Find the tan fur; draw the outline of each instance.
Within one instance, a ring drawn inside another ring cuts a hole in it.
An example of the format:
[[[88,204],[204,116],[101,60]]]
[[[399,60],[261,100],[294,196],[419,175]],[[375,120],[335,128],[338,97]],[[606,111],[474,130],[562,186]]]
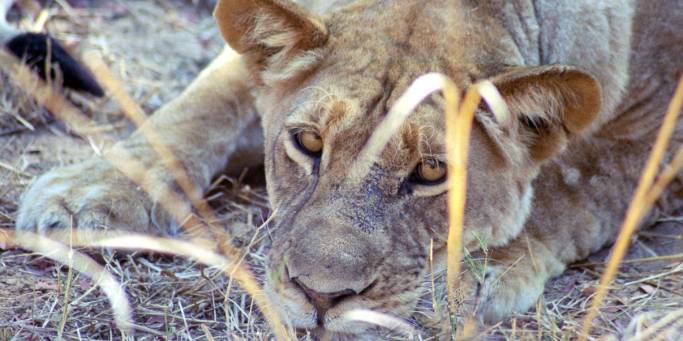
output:
[[[215,14],[224,37],[242,56],[227,50],[177,99],[156,113],[148,123],[161,133],[202,189],[223,167],[239,168],[254,158],[239,160],[235,156],[264,149],[268,193],[276,214],[270,247],[267,292],[286,320],[298,328],[321,328],[343,335],[365,333],[371,326],[342,320],[342,313],[359,307],[402,316],[410,315],[421,292],[421,282],[428,273],[427,260],[430,242],[443,261],[447,231],[446,186],[410,183],[411,173],[424,158],[442,159],[445,153],[443,98],[435,94],[414,112],[362,179],[349,179],[347,174],[367,140],[403,91],[421,74],[443,72],[464,89],[478,79],[491,78],[510,106],[512,117],[501,123],[484,106],[477,112],[471,143],[465,225],[465,247],[475,255],[489,258],[484,276],[468,272],[465,286],[480,294],[476,314],[489,323],[531,308],[549,278],[561,273],[567,263],[577,260],[613,241],[683,64],[683,17],[667,14],[683,12],[682,1],[594,1],[496,0],[304,1],[310,11],[285,0],[221,0]],[[102,160],[54,170],[37,180],[25,194],[18,216],[18,228],[43,230],[68,224],[70,213],[78,226],[113,225],[146,230],[171,224],[155,206],[155,193],[148,198]],[[160,177],[173,188],[169,175],[139,134],[134,134],[111,152],[127,152],[141,159],[149,169],[149,177]],[[303,153],[290,134],[303,130],[318,132],[325,145],[318,161]],[[672,214],[683,209],[683,187],[679,178],[661,199],[654,213]],[[675,133],[672,150],[683,144],[683,127]],[[260,118],[263,139],[240,137],[260,135],[256,118]]]

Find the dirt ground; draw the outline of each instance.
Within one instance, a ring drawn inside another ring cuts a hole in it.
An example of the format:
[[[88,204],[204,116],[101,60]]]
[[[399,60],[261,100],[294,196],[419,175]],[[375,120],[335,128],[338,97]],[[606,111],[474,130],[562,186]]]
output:
[[[100,52],[134,98],[149,113],[176,96],[221,49],[222,41],[210,15],[211,1],[192,1],[74,0],[44,2],[47,29],[77,53],[95,49]],[[218,270],[200,265],[189,259],[137,252],[106,253],[94,257],[124,284],[133,307],[137,339],[247,340],[273,339],[272,334],[247,295]],[[13,335],[17,340],[68,339],[120,339],[122,335],[112,321],[112,311],[105,295],[85,276],[35,254],[17,249],[0,252],[0,340]],[[634,237],[628,263],[624,264],[595,324],[595,338],[616,339],[643,332],[647,326],[660,320],[666,314],[683,308],[683,217],[671,217]],[[95,152],[91,144],[65,131],[63,126],[9,82],[8,76],[0,72],[0,228],[12,228],[19,199],[24,188],[37,176],[51,168],[74,163],[91,157]],[[605,250],[570,269],[547,285],[544,297],[533,310],[487,330],[481,338],[502,339],[563,340],[575,338],[595,289],[609,250]],[[254,272],[259,274],[263,263],[262,244],[248,242],[268,216],[268,203],[257,173],[255,182],[245,184],[238,179],[221,178],[211,192],[210,201],[222,223],[243,234],[239,241]],[[81,94],[69,94],[70,98],[109,136],[120,140],[130,133],[132,126],[112,100],[92,98]],[[427,313],[411,319],[421,334],[407,338],[427,340],[440,338]],[[10,18],[27,28],[36,23],[30,13],[14,11]],[[683,336],[683,324],[669,328],[663,339],[676,340]],[[634,333],[626,333],[629,323],[637,327]]]

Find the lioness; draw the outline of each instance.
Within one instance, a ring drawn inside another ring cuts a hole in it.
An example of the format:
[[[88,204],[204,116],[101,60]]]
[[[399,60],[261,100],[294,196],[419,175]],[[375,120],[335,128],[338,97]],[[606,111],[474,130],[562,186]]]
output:
[[[438,93],[417,108],[362,179],[348,174],[371,134],[401,94],[420,74],[442,72],[464,89],[479,79],[491,79],[509,106],[511,117],[499,121],[484,104],[478,109],[471,138],[465,226],[465,247],[473,254],[485,244],[489,252],[485,276],[464,276],[480,296],[477,315],[487,323],[530,308],[550,277],[560,274],[568,263],[585,257],[614,239],[683,64],[683,1],[418,0],[306,1],[298,5],[287,0],[221,0],[214,14],[230,49],[226,49],[181,96],[158,111],[145,124],[161,134],[200,189],[206,189],[215,174],[264,162],[270,201],[276,213],[269,253],[267,291],[285,319],[297,328],[321,329],[342,335],[368,332],[368,325],[339,318],[345,312],[358,307],[404,316],[413,312],[427,268],[431,241],[437,259],[445,258],[447,223],[443,101]],[[159,183],[177,188],[167,168],[139,131],[108,152],[134,155],[148,168],[145,179],[154,189],[146,195],[111,165],[99,158],[51,171],[36,180],[23,196],[16,227],[41,232],[75,223],[78,228],[121,227],[145,231],[177,229],[177,225],[156,204],[166,192]],[[683,209],[683,187],[680,176],[658,203],[656,211],[672,214]],[[683,125],[678,125],[672,148],[683,145]]]

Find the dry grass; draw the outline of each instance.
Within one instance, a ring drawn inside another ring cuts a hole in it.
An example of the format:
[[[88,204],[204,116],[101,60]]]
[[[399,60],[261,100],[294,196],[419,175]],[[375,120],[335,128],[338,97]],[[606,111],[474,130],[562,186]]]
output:
[[[222,241],[232,259],[216,253],[200,254],[189,245],[167,240],[99,239],[98,246],[122,246],[134,242],[147,244],[131,251],[97,253],[92,270],[74,265],[76,271],[38,255],[16,249],[0,252],[0,340],[4,330],[23,338],[118,339],[125,335],[126,326],[136,331],[136,336],[145,339],[170,338],[199,340],[241,339],[258,340],[273,339],[273,331],[256,307],[259,299],[253,300],[244,286],[236,286],[224,270],[237,264],[248,264],[255,281],[250,290],[258,293],[256,282],[262,282],[268,210],[264,188],[245,185],[242,180],[223,177],[217,179],[207,197],[208,207],[200,197],[194,206],[206,211],[198,223],[228,228],[230,234]],[[683,333],[683,267],[680,263],[683,246],[679,222],[662,222],[664,228],[646,232],[637,237],[629,260],[621,265],[616,280],[608,281],[612,290],[604,293],[604,300],[594,319],[586,316],[586,311],[602,288],[596,281],[602,273],[616,270],[613,259],[607,268],[602,255],[594,256],[591,262],[577,265],[549,284],[544,297],[533,311],[487,330],[484,335],[502,339],[568,339],[577,336],[585,326],[584,318],[594,322],[590,337],[629,334],[636,339],[673,338]],[[20,117],[11,119],[5,114],[0,116],[16,128],[0,139],[0,228],[12,228],[18,194],[30,180],[51,165],[74,162],[100,148],[103,141],[119,138],[131,127],[119,113],[117,103],[143,103],[143,107],[121,111],[137,114],[131,121],[140,123],[143,110],[151,110],[175,95],[193,75],[177,76],[179,68],[168,65],[148,51],[132,59],[112,57],[105,61],[119,70],[110,80],[121,78],[126,83],[108,86],[126,88],[115,101],[98,102],[71,94],[78,107],[61,104],[73,113],[87,112],[89,117],[78,115],[64,117],[68,123],[76,116],[81,123],[71,125],[71,131],[90,137],[88,142],[67,142],[75,139],[54,127],[45,128],[44,117],[36,118],[40,106],[28,99],[34,96],[3,84],[4,112]],[[449,332],[449,321],[434,320],[434,304],[445,304],[444,279],[441,275],[432,286],[436,294],[429,292],[415,315],[415,327],[369,312],[359,312],[350,318],[367,319],[403,329],[402,339],[434,339]],[[106,24],[121,20],[139,24],[149,15],[156,15],[160,22],[149,25],[160,32],[170,33],[175,22],[160,19],[198,14],[206,19],[208,11],[196,12],[193,6],[178,1],[144,3],[119,0],[123,18],[106,18]],[[98,34],[96,27],[83,27],[82,22],[97,16],[98,10],[57,5],[35,21],[47,21],[62,38]],[[112,307],[121,308],[115,294],[108,295],[98,289],[101,270],[115,275],[104,282],[110,285],[115,278],[124,285],[132,314],[116,313]],[[56,160],[60,155],[40,155],[39,161],[30,161],[34,149],[50,148],[40,144],[41,139],[66,143],[67,152],[84,154],[74,159]],[[102,40],[88,43],[102,52],[122,53],[106,43],[115,32],[130,40],[124,31],[98,32]],[[480,99],[477,91],[469,93],[458,119],[467,120]],[[467,138],[448,152],[460,150],[457,174],[464,180]],[[653,246],[672,243],[678,255],[662,256]],[[62,264],[71,264],[81,256],[66,249],[58,258]],[[452,212],[459,212],[465,193],[452,191],[461,198],[453,198]],[[427,84],[431,92],[448,87],[446,79],[437,84]],[[11,233],[0,229],[0,246],[12,239]],[[450,247],[458,253],[457,230],[449,237]],[[458,106],[451,93],[448,110],[452,114]],[[182,42],[165,49],[188,50]],[[178,80],[180,84],[158,79],[159,75]],[[20,240],[18,244],[30,249],[39,249],[37,245],[28,245]],[[204,239],[196,248],[210,251]],[[453,275],[458,273],[455,262],[448,267]],[[140,39],[132,45],[143,45],[149,40]],[[276,328],[276,335],[292,332]],[[35,132],[16,134],[19,130],[39,130]],[[451,226],[461,226],[456,215]],[[119,329],[112,322],[113,317],[119,318]],[[179,252],[183,257],[162,255]],[[457,129],[468,129],[462,124],[456,124]],[[455,136],[467,136],[461,130]],[[683,157],[677,157],[674,163],[683,161]],[[120,97],[131,92],[132,98]],[[28,82],[25,88],[36,86]],[[151,253],[140,249],[156,250]]]

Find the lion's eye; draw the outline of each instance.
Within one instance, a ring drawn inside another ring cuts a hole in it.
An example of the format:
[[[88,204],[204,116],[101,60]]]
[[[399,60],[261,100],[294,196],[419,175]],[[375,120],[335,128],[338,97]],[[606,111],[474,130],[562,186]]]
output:
[[[294,138],[298,148],[303,152],[311,156],[319,156],[322,151],[323,147],[323,142],[321,137],[316,133],[309,131],[303,131],[301,132],[295,133]]]
[[[428,159],[418,164],[413,174],[413,181],[420,184],[429,185],[435,185],[443,182],[446,178],[447,173],[447,169],[446,165],[442,162],[438,160],[434,159]]]

